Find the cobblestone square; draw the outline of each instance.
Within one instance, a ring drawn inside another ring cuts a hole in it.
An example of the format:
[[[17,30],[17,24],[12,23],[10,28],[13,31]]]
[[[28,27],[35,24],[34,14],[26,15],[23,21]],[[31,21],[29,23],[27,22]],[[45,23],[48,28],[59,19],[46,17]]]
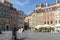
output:
[[[60,33],[52,33],[44,32],[46,33],[42,32],[35,32],[28,30],[22,33],[18,33],[17,31],[17,37],[18,39],[27,40],[60,40]],[[5,31],[7,32],[2,32],[5,34],[0,34],[0,40],[11,40],[12,34],[12,32],[10,31]]]

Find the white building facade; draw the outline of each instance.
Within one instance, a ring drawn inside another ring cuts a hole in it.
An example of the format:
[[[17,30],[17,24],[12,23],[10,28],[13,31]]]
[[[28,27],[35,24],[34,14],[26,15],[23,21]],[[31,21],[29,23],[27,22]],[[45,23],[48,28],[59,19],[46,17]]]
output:
[[[60,8],[58,8],[55,12],[55,30],[60,30]]]

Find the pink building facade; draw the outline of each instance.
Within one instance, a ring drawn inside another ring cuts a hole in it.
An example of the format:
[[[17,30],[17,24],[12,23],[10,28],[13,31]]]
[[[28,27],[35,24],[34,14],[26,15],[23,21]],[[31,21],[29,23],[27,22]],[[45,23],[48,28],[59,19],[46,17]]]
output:
[[[10,26],[13,27],[18,27],[18,13],[16,9],[12,8],[11,10],[10,19]]]

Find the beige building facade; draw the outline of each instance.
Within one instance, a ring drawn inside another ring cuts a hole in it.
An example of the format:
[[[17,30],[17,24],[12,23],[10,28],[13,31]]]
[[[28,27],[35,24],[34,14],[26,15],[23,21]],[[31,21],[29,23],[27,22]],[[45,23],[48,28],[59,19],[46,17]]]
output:
[[[31,20],[29,22],[29,27],[33,28],[37,26],[38,25],[45,25],[45,24],[53,26],[54,25],[58,23],[60,23],[60,3],[59,2],[55,2],[57,3],[51,4],[46,3],[46,5],[44,5],[41,3],[38,5],[36,7],[34,11],[34,12],[31,13],[29,17],[28,15],[29,18],[27,19]]]

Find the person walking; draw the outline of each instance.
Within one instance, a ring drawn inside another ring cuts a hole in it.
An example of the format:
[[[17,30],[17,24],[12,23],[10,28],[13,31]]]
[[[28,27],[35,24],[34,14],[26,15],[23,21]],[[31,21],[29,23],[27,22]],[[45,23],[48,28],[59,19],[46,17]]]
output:
[[[13,27],[12,30],[12,38],[13,40],[17,40],[17,33],[18,27]]]

